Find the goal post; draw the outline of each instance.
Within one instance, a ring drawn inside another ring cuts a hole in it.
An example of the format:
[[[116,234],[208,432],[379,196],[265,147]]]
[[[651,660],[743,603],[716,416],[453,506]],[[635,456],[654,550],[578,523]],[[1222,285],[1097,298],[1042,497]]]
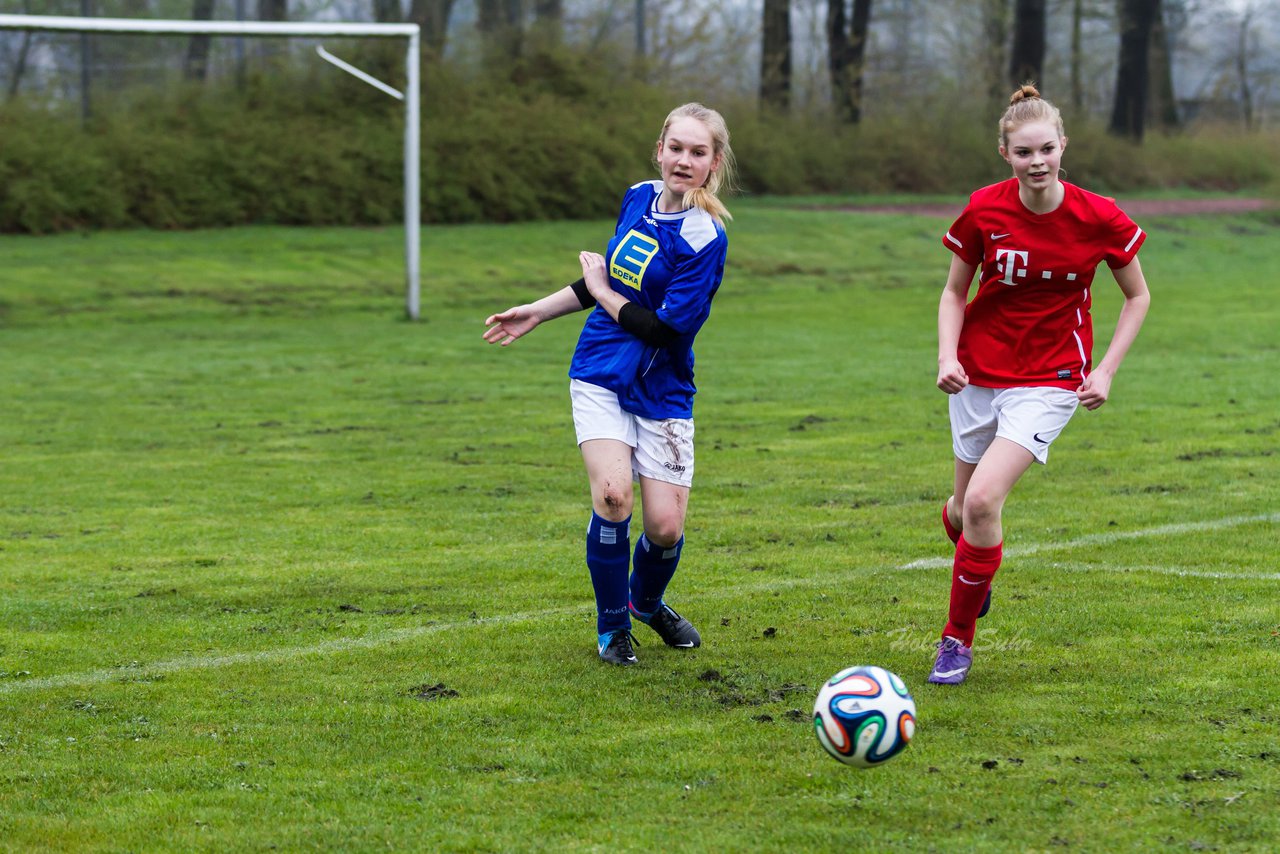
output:
[[[296,22],[169,20],[132,19],[0,14],[0,29],[84,33],[274,37],[359,37],[407,39],[406,63],[404,151],[404,215],[406,283],[406,313],[411,320],[418,320],[420,312],[420,65],[420,27],[416,24],[329,22],[302,23]]]

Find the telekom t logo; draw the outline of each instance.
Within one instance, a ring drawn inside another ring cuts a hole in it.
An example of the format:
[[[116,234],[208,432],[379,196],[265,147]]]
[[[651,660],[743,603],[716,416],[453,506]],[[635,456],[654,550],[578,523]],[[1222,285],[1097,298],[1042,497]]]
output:
[[[995,253],[998,271],[1003,273],[1003,277],[997,281],[1010,286],[1017,284],[1014,280],[1014,276],[1025,277],[1027,273],[1026,265],[1029,256],[1027,251],[1008,249],[997,249]]]

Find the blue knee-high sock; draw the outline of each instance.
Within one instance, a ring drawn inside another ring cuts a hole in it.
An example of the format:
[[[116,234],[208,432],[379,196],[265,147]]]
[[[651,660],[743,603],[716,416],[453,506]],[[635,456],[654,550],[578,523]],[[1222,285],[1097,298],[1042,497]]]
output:
[[[664,593],[677,568],[684,543],[684,536],[674,545],[667,548],[651,543],[643,533],[636,544],[633,562],[633,569],[630,579],[630,602],[633,609],[646,617],[657,611],[661,605]]]
[[[589,569],[597,605],[597,628],[600,635],[619,629],[630,629],[631,623],[628,608],[628,573],[630,554],[629,531],[630,516],[619,522],[610,522],[593,512],[587,535],[586,560]]]

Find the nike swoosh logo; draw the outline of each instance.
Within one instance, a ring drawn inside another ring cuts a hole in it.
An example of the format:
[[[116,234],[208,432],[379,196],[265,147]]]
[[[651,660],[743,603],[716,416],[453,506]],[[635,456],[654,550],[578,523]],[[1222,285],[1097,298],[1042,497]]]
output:
[[[1039,443],[1048,444],[1049,440],[1040,437],[1038,433],[1033,433],[1033,440]]]
[[[694,644],[691,642],[684,643],[679,643],[674,645],[675,647],[680,648],[693,648]]]
[[[1004,233],[1000,234],[990,233],[990,240],[995,241],[1002,239],[1006,237],[1010,236],[1010,233]]]
[[[958,668],[950,671],[939,671],[935,669],[932,674],[934,677],[943,678],[947,678],[967,672],[967,668]]]
[[[975,581],[971,581],[967,579],[962,575],[959,575],[958,578],[962,583],[973,586],[977,586],[983,584],[985,580],[981,579]]]

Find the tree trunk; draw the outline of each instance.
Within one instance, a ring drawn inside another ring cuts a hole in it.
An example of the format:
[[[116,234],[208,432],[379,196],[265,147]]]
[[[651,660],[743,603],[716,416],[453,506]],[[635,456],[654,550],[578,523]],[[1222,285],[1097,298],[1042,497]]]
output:
[[[1247,7],[1242,17],[1238,31],[1236,65],[1236,69],[1239,80],[1241,101],[1245,130],[1252,130],[1254,123],[1254,110],[1253,97],[1249,78],[1250,72],[1248,60],[1249,56],[1249,42],[1248,38],[1252,20],[1253,7]]]
[[[534,20],[532,32],[534,44],[538,51],[548,51],[553,50],[561,44],[563,33],[563,0],[535,0],[534,7]]]
[[[1082,24],[1083,18],[1083,0],[1073,0],[1072,11],[1071,42],[1070,50],[1071,62],[1070,82],[1071,90],[1071,103],[1075,113],[1082,113],[1084,105],[1083,78]]]
[[[827,0],[826,32],[828,52],[828,68],[832,101],[836,113],[843,121],[848,121],[851,105],[848,100],[848,88],[847,77],[850,64],[851,45],[847,30],[844,0]]]
[[[446,46],[448,26],[454,0],[413,0],[410,12],[410,21],[419,25],[421,29],[422,46],[425,54],[430,60],[438,60],[443,54]]]
[[[1113,111],[1109,127],[1111,133],[1141,142],[1144,131],[1144,119],[1150,84],[1148,72],[1149,64],[1149,51],[1155,8],[1159,0],[1119,0],[1120,24],[1119,58]]]
[[[402,20],[402,10],[400,0],[374,0],[374,18],[376,23],[400,23]]]
[[[983,0],[982,9],[986,51],[986,59],[983,70],[988,97],[996,103],[1002,103],[1009,95],[1006,83],[1006,66],[1007,46],[1010,22],[1009,17],[1010,11],[1009,0]]]
[[[849,57],[849,121],[857,125],[863,119],[863,73],[867,66],[867,36],[872,26],[872,0],[854,0],[854,15],[849,33],[849,43],[852,51]]]
[[[522,16],[521,0],[477,0],[477,24],[485,49],[486,63],[494,67],[503,64],[520,55],[522,46],[522,33],[520,25]]]
[[[33,35],[32,31],[23,31],[18,54],[15,60],[8,88],[6,101],[10,101],[15,98],[19,88],[21,80],[24,75]],[[29,0],[24,0],[22,8],[22,14],[30,14],[30,5]]]
[[[1151,83],[1151,96],[1148,106],[1148,119],[1162,129],[1168,131],[1177,130],[1181,125],[1173,85],[1170,37],[1164,18],[1163,0],[1156,0],[1156,7],[1151,34],[1151,43],[1149,51],[1149,76]]]
[[[1041,86],[1043,80],[1042,73],[1046,41],[1046,0],[1015,0],[1014,29],[1009,68],[1009,79],[1014,89],[1030,80]]]
[[[245,40],[243,36],[236,36],[233,45],[235,60],[235,76],[237,88],[243,89],[247,72],[247,67],[245,51]],[[246,20],[245,0],[235,0],[234,9],[236,22],[242,22]]]
[[[635,0],[634,11],[635,43],[635,52],[637,61],[642,64],[647,55],[647,12],[645,0]]]
[[[88,32],[79,34],[80,60],[80,71],[81,121],[82,127],[87,125],[92,116],[91,95],[91,67],[93,63],[93,44]],[[96,17],[96,4],[91,0],[80,0],[80,13],[82,17]]]
[[[790,0],[764,0],[763,14],[760,100],[763,106],[783,112],[790,109],[790,97],[792,64],[790,18]]]
[[[288,21],[288,0],[258,0],[258,17],[260,21]],[[258,50],[263,59],[273,63],[281,53],[284,40],[276,38],[264,38],[259,40]]]
[[[32,31],[24,31],[17,58],[16,58],[10,79],[7,95],[7,100],[13,100],[16,96],[22,78],[24,74],[32,37]]]
[[[184,71],[184,76],[189,80],[206,81],[211,40],[209,34],[195,34],[190,37]],[[192,21],[212,21],[213,14],[214,0],[193,0]]]
[[[264,21],[288,21],[288,0],[259,0],[258,4],[259,20]]]

